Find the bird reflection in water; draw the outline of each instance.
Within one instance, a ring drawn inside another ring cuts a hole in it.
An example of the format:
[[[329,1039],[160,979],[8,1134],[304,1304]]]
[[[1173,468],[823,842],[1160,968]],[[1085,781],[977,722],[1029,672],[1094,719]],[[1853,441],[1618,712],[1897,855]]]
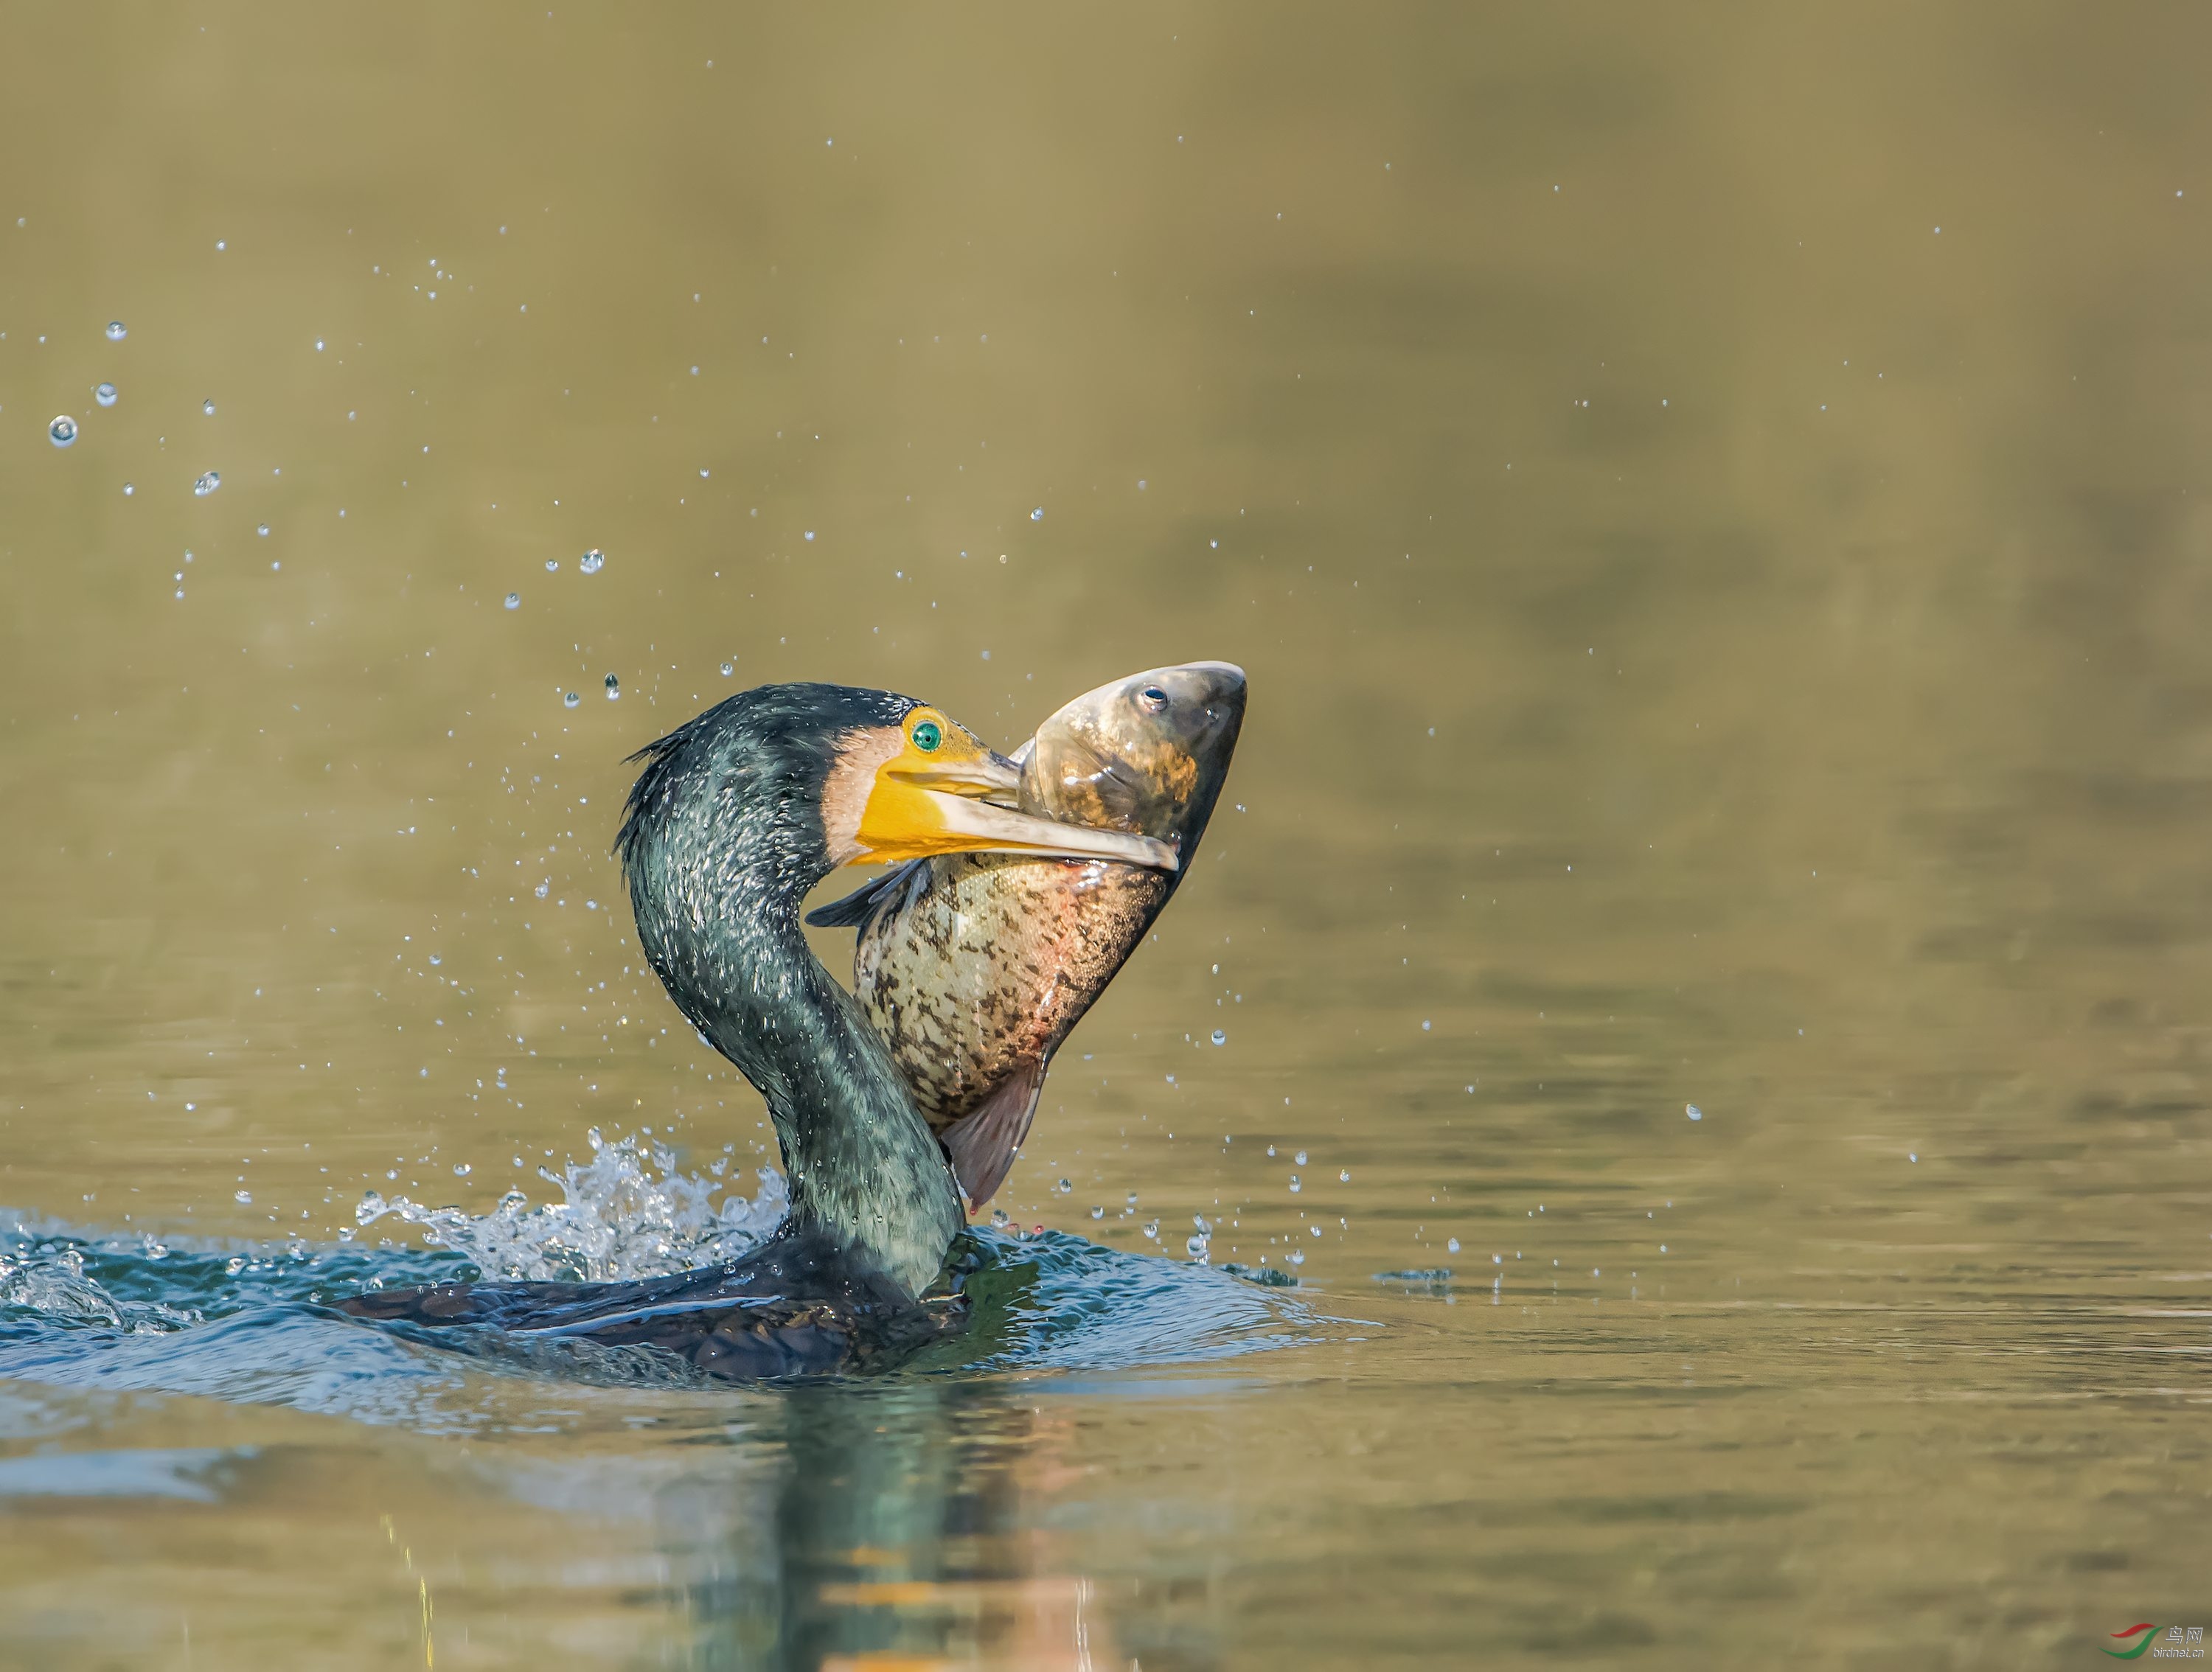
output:
[[[702,1514],[718,1524],[719,1552],[695,1551],[688,1566],[715,1572],[684,1588],[699,1664],[785,1669],[1000,1667],[1033,1672],[1103,1672],[1132,1664],[1109,1619],[1110,1586],[1068,1571],[1060,1537],[1044,1524],[1057,1488],[1074,1473],[1064,1458],[1073,1426],[1000,1383],[936,1383],[795,1387],[778,1395],[775,1417],[753,1434],[780,1451],[759,1505]],[[1213,1658],[1188,1642],[1156,1645],[1146,1664],[1206,1665]]]

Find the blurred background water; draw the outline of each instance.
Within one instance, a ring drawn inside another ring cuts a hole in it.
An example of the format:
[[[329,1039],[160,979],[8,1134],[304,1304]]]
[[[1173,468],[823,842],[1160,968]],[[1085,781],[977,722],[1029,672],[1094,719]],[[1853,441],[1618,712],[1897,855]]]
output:
[[[1556,1662],[2076,1666],[2131,1621],[2211,1623],[2212,1120],[2206,1112],[2212,786],[2209,21],[2193,9],[1231,7],[740,13],[714,7],[0,11],[0,846],[10,870],[0,971],[0,1662],[28,1666],[1404,1666]],[[887,686],[939,702],[1002,747],[1102,679],[1194,657],[1238,660],[1255,692],[1239,763],[1189,885],[1060,1059],[1008,1195],[1007,1292],[973,1354],[874,1386],[743,1392],[645,1384],[622,1366],[458,1358],[324,1316],[318,1298],[455,1268],[474,1247],[638,1270],[745,1230],[769,1149],[757,1098],[685,1030],[640,960],[609,843],[631,751],[736,688],[792,678]]]

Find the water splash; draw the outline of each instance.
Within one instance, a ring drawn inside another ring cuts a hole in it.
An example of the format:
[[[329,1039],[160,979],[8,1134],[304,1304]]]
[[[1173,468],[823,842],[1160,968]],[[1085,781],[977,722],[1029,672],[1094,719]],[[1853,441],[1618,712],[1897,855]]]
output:
[[[507,1191],[491,1213],[480,1218],[453,1207],[433,1208],[369,1192],[355,1212],[363,1228],[389,1217],[423,1229],[425,1243],[459,1253],[482,1277],[543,1280],[625,1280],[665,1275],[741,1256],[765,1240],[785,1215],[789,1193],[781,1173],[762,1169],[758,1194],[746,1198],[718,1176],[696,1177],[678,1170],[676,1154],[665,1145],[633,1136],[610,1142],[594,1128],[588,1134],[593,1153],[586,1163],[568,1162],[559,1174],[541,1166],[538,1176],[561,1190],[562,1200],[533,1207],[521,1189]]]
[[[537,1434],[577,1421],[579,1387],[666,1392],[704,1385],[692,1367],[645,1349],[466,1330],[370,1325],[331,1312],[331,1304],[365,1291],[489,1277],[535,1280],[646,1279],[744,1256],[773,1231],[787,1206],[783,1178],[764,1169],[753,1197],[738,1192],[726,1160],[700,1176],[681,1172],[667,1147],[637,1137],[609,1143],[595,1134],[590,1158],[539,1174],[562,1198],[537,1207],[514,1191],[485,1216],[372,1195],[358,1209],[360,1223],[417,1226],[425,1248],[343,1231],[341,1243],[240,1243],[79,1231],[0,1211],[0,1379],[86,1389],[160,1391],[319,1412],[425,1432],[484,1432],[512,1423]],[[1261,1286],[1289,1283],[1288,1276],[1121,1252],[1066,1232],[971,1227],[955,1247],[970,1311],[969,1326],[891,1374],[900,1379],[999,1373],[1009,1370],[1099,1371],[1212,1360],[1321,1340],[1336,1328],[1297,1295]]]

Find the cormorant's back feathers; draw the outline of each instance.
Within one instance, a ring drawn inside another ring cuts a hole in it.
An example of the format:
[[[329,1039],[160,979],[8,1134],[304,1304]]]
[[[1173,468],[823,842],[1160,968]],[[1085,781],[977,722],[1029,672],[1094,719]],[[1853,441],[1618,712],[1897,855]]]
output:
[[[864,927],[878,910],[890,905],[898,890],[912,884],[930,862],[926,858],[909,860],[879,877],[872,879],[851,893],[808,913],[805,921],[811,926],[819,927]]]

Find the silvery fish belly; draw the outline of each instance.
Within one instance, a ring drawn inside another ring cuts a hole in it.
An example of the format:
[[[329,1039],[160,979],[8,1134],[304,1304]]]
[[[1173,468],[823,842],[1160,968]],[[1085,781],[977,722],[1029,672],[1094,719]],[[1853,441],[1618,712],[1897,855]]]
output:
[[[1241,728],[1246,689],[1242,672],[1225,663],[1202,663],[1147,672],[1090,692],[1051,715],[1021,753],[1020,809],[1059,822],[1152,836],[1176,848],[1178,869],[1156,869],[1118,861],[959,854],[914,861],[811,916],[810,922],[857,925],[854,989],[925,1115],[945,1146],[972,1207],[980,1208],[997,1189],[1029,1129],[1052,1055],[1133,951],[1179,883],[1212,815]]]

